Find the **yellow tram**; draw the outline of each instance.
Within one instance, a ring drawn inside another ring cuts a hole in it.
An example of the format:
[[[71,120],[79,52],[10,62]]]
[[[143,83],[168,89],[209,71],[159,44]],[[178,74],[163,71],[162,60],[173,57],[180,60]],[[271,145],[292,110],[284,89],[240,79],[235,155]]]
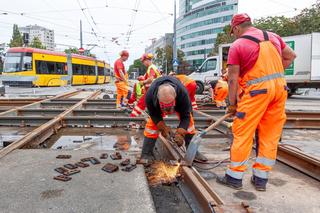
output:
[[[110,65],[104,62],[91,57],[76,54],[72,54],[69,56],[65,53],[32,48],[16,47],[18,48],[11,48],[7,51],[5,59],[3,72],[1,78],[4,85],[15,86],[62,86],[67,85],[69,80],[72,85],[102,84],[110,82]]]

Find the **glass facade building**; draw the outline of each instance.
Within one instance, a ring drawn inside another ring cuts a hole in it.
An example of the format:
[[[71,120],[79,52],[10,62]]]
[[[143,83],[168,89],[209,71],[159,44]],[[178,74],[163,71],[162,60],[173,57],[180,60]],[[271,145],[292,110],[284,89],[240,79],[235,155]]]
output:
[[[177,20],[177,47],[185,53],[187,62],[193,66],[200,66],[207,56],[212,51],[218,33],[223,31],[224,26],[230,24],[233,15],[237,13],[238,9],[238,0],[180,0],[179,5],[179,16]]]

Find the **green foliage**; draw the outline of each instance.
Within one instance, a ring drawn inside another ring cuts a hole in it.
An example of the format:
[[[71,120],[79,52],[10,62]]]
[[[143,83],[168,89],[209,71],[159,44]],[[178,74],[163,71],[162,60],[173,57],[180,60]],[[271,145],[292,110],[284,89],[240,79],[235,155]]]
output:
[[[301,11],[302,12],[293,19],[300,24],[298,24],[300,34],[305,34],[315,32],[320,32],[320,1],[317,1],[317,3],[313,5],[312,6],[311,8],[307,8]]]
[[[271,16],[254,20],[254,26],[260,29],[270,31],[275,33],[281,36],[288,36],[306,34],[314,32],[320,32],[320,2],[316,3],[309,8],[305,8],[301,13],[296,16],[292,18],[288,18],[283,16],[275,16],[271,17]],[[219,45],[233,42],[235,38],[229,35],[230,25],[229,25],[224,28],[223,32],[219,33],[217,36],[214,51],[209,55],[216,55],[218,52]]]
[[[47,48],[43,45],[42,44],[41,40],[37,37],[34,37],[30,45],[29,46],[29,47],[41,49],[45,49]]]
[[[22,47],[23,45],[23,39],[21,34],[18,28],[18,25],[14,24],[13,26],[13,30],[12,39],[10,41],[9,46],[12,47]]]
[[[69,49],[70,48],[64,50],[65,53],[69,53],[71,50],[71,53],[75,54],[79,54],[79,52],[78,48],[71,48]]]
[[[156,49],[154,62],[160,67],[158,68],[164,71],[168,71],[168,73],[171,71],[173,71],[173,63],[172,65],[173,57],[173,47],[170,45],[168,45],[163,48],[158,48]],[[178,49],[177,54],[178,59],[180,64],[184,63],[184,52]]]
[[[133,61],[135,62],[133,64],[129,66],[128,74],[129,72],[129,74],[136,70],[140,71],[139,72],[139,75],[144,75],[146,72],[146,68],[141,61],[140,58]]]

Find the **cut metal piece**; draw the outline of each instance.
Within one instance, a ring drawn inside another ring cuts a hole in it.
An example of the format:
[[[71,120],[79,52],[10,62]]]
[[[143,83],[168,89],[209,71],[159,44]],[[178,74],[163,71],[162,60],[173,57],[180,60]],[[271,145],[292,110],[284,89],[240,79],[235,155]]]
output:
[[[54,176],[55,181],[56,180],[63,181],[63,182],[70,181],[72,178],[68,176],[62,175],[57,175],[59,176]]]
[[[69,170],[63,167],[59,167],[54,169],[55,171],[64,175],[68,175],[66,174],[70,171]]]
[[[128,158],[124,160],[119,164],[122,166],[126,166],[130,164],[130,159]]]
[[[70,164],[65,164],[64,167],[68,169],[77,169],[78,167],[76,165],[72,164],[68,163]]]
[[[103,153],[100,155],[100,159],[107,159],[108,157],[108,153]]]
[[[103,172],[104,171],[110,173],[116,172],[119,168],[118,166],[110,163],[108,163],[106,164],[102,167]]]
[[[121,152],[116,152],[110,155],[110,156],[112,160],[118,160],[122,159],[122,157],[120,153]]]
[[[102,163],[97,159],[98,158],[93,157],[91,157],[89,161],[94,165]]]
[[[123,167],[121,170],[126,172],[130,172],[136,168],[137,168],[136,164],[131,164],[127,165],[124,169]]]
[[[59,155],[55,157],[58,159],[69,159],[73,156],[69,155]]]
[[[84,168],[89,167],[89,164],[84,162],[78,162],[74,164],[78,167]]]

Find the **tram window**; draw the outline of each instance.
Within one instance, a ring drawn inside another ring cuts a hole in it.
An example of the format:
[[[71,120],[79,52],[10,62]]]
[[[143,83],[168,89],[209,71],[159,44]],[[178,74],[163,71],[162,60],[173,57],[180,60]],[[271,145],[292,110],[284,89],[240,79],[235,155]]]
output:
[[[98,75],[100,76],[104,76],[104,68],[102,67],[98,67]]]
[[[36,73],[39,74],[49,74],[47,65],[46,61],[36,61]]]
[[[65,71],[65,66],[66,64],[65,63],[61,63],[57,62],[56,65],[56,70],[57,74],[63,75],[68,73]]]
[[[73,75],[82,75],[81,65],[79,64],[72,64]]]
[[[89,75],[93,75],[92,76],[96,75],[95,72],[95,66],[88,66],[88,69]]]
[[[106,75],[109,76],[110,76],[111,73],[109,68],[107,68],[106,71]]]
[[[49,74],[57,74],[55,68],[55,62],[45,62],[47,63],[48,73]]]
[[[84,75],[89,75],[89,69],[87,65],[82,65],[83,76]]]

